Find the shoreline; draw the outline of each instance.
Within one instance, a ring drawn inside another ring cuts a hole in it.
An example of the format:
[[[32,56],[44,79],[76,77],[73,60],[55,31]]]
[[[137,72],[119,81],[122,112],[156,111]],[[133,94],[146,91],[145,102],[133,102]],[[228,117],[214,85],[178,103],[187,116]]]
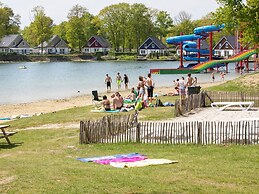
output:
[[[16,104],[4,104],[0,105],[0,118],[11,117],[13,117],[19,115],[33,115],[44,114],[58,111],[76,107],[80,107],[90,105],[92,104],[92,95],[90,94],[86,94],[84,95],[78,96],[61,99],[55,100],[44,100],[32,102]],[[173,91],[173,86],[165,86],[163,87],[158,87],[154,89],[154,94],[158,94],[160,96],[164,94],[168,94],[168,93]],[[214,82],[200,83],[201,88],[205,88],[217,85],[224,83],[224,81],[217,81],[219,82]],[[129,94],[130,90],[121,90],[123,91],[119,91],[123,97],[127,96]],[[100,96],[104,95],[111,96],[109,95],[116,91],[112,91],[111,93],[104,92],[100,92],[99,95]]]

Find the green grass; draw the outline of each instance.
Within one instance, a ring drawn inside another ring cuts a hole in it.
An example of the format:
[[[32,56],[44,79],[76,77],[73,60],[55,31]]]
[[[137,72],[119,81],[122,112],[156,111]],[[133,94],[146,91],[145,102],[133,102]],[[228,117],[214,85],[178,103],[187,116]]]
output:
[[[8,146],[1,141],[0,146],[0,163],[1,167],[0,176],[0,193],[256,193],[259,188],[258,182],[259,178],[257,173],[259,166],[259,149],[258,145],[254,146],[222,145],[218,146],[214,145],[207,146],[189,145],[123,144],[101,144],[79,145],[78,140],[79,129],[39,129],[35,130],[21,131],[10,139],[17,144],[14,146]],[[89,157],[128,153],[136,152],[145,154],[150,158],[162,158],[174,160],[179,160],[178,164],[163,165],[124,169],[120,169],[109,166],[92,163],[84,163],[75,159],[79,157]]]
[[[212,91],[228,91],[247,92],[258,92],[259,88],[259,83],[257,83],[259,75],[258,71],[257,73],[256,71],[255,73],[242,76],[233,80],[228,81],[225,83],[211,87],[205,89],[207,90]],[[247,79],[248,78],[250,79]]]

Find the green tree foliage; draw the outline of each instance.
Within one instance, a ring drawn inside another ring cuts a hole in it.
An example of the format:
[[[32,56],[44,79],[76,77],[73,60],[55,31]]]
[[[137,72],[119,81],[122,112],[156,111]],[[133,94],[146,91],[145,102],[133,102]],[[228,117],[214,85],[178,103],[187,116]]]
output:
[[[67,21],[65,21],[63,22],[58,25],[53,26],[53,34],[56,35],[57,35],[64,40],[67,41],[66,33],[67,31]]]
[[[169,14],[165,11],[159,11],[156,16],[155,25],[155,27],[157,31],[157,35],[158,35],[160,40],[162,40],[163,37],[166,37],[169,32],[169,30],[172,26],[173,28],[173,21]]]
[[[133,48],[138,49],[140,45],[148,36],[154,35],[155,30],[154,25],[152,21],[152,16],[150,10],[145,5],[141,4],[136,4],[130,5],[126,3],[119,3],[106,7],[102,10],[100,12],[98,16],[102,24],[101,30],[106,34],[115,50],[119,51],[121,47],[124,52],[125,47],[127,47],[131,50]]]
[[[20,17],[19,15],[15,15],[12,9],[6,6],[4,6],[0,1],[0,38],[6,35],[10,34],[14,34],[18,33],[19,29],[20,21]]]
[[[24,28],[23,34],[24,38],[33,46],[37,46],[40,45],[41,49],[41,53],[43,53],[43,43],[51,38],[52,34],[52,31],[53,21],[50,17],[46,16],[44,8],[41,6],[35,6],[32,11],[34,15],[34,19],[29,26]]]
[[[89,36],[94,34],[94,26],[93,22],[94,16],[89,13],[86,8],[79,5],[75,5],[70,11],[68,14],[68,21],[66,25],[66,38],[69,43],[70,46],[75,49],[79,51],[81,51],[82,48],[86,43]]]
[[[259,12],[258,14],[259,6],[259,0],[248,0],[245,2],[241,0],[217,0],[217,1],[221,6],[221,7],[217,9],[214,15],[215,20],[219,23],[225,23],[227,31],[233,34],[237,30],[238,30],[240,34],[241,32],[243,37],[240,41],[244,44],[248,43],[255,46],[258,46],[259,40]]]

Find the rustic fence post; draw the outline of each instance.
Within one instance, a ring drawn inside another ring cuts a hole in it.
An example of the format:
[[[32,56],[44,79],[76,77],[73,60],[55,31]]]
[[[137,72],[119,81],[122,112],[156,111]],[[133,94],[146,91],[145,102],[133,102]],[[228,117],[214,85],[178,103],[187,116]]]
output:
[[[136,128],[136,142],[139,143],[140,143],[140,125],[141,127],[140,123],[137,123]]]
[[[198,142],[196,143],[201,144],[202,144],[202,122],[198,122],[198,130],[197,137],[198,135],[197,140]]]

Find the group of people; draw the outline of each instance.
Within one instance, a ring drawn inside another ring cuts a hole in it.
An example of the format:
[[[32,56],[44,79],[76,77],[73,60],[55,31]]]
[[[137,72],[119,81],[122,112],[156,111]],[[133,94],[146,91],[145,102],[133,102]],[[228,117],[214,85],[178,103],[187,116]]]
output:
[[[191,73],[188,73],[187,78],[181,77],[181,79],[177,79],[172,82],[174,82],[174,86],[175,92],[174,91],[173,95],[180,95],[180,97],[184,97],[184,96],[188,95],[188,87],[195,86],[197,86],[198,82],[198,81],[197,77],[192,78]]]
[[[118,72],[116,76],[116,82],[118,91],[119,90],[121,89],[121,85],[123,81],[124,83],[124,85],[126,90],[128,89],[129,79],[127,75],[128,74],[124,74],[123,79],[122,77],[119,72]],[[110,92],[111,92],[112,82],[112,78],[108,75],[110,74],[106,74],[105,81],[105,82],[107,89],[107,93]]]
[[[148,73],[147,78],[142,76],[139,76],[139,78],[136,89],[135,88],[131,88],[130,93],[125,99],[126,99],[132,102],[138,102],[138,101],[142,102],[146,101],[146,105],[152,103],[153,97],[154,82],[151,76],[151,73]],[[124,103],[124,99],[118,91],[111,95],[111,99],[110,101],[106,95],[103,96],[103,100],[102,102],[103,108],[107,111],[112,109],[115,110],[120,109],[122,108]],[[125,74],[123,79],[121,78],[119,73],[117,73],[116,80],[119,90],[121,82],[124,81],[125,87],[126,90],[128,87],[129,80],[126,74]],[[111,85],[112,81],[111,77],[107,74],[106,75],[105,82],[107,85],[107,93],[111,91]]]
[[[221,81],[224,81],[225,77],[225,72],[220,72]],[[212,80],[214,83],[215,79],[215,75],[214,70],[211,75]]]
[[[124,99],[123,98],[119,92],[115,92],[115,93],[111,95],[111,102],[105,94],[103,97],[102,104],[104,109],[107,111],[110,111],[111,109],[116,110],[118,110],[122,108],[124,103]]]

